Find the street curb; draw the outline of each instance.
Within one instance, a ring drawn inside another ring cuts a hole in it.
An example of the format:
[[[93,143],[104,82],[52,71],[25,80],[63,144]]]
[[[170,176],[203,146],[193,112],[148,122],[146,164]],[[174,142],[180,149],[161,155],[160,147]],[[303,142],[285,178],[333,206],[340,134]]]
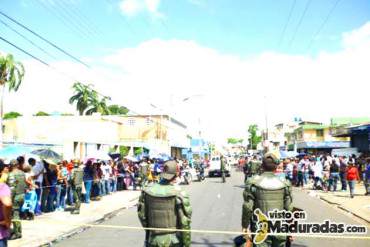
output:
[[[38,245],[40,247],[52,246],[53,244],[72,237],[77,234],[82,232],[92,227],[88,226],[80,226],[82,227],[77,227],[69,232],[66,233],[56,237],[54,239],[42,244]],[[105,214],[100,218],[91,222],[87,222],[86,224],[99,224],[115,216],[121,211],[127,209],[135,204],[133,204],[132,203],[137,200],[140,197],[138,196],[128,201],[127,205],[124,206],[111,212]]]
[[[326,199],[326,198],[319,195],[317,195],[317,198],[327,203],[332,205],[336,205],[337,207],[337,208],[341,209],[341,210],[351,214],[356,217],[368,223],[370,223],[370,220],[361,216],[356,213],[355,213],[350,210],[349,210],[342,206],[338,203],[333,202],[328,199]],[[310,191],[308,190],[306,190],[306,192],[308,195]]]

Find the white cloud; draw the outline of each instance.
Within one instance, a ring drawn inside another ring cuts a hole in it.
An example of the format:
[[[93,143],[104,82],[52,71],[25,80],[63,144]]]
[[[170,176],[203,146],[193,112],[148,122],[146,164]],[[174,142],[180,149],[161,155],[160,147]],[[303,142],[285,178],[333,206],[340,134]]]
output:
[[[140,13],[145,12],[149,13],[152,17],[156,17],[160,18],[163,17],[163,14],[159,12],[159,10],[160,0],[122,0],[119,5],[120,9],[124,15],[131,17],[138,15]]]
[[[248,124],[253,123],[264,125],[264,96],[267,96],[267,108],[269,123],[272,124],[293,119],[296,115],[308,120],[328,121],[330,117],[341,116],[369,116],[368,99],[368,84],[370,80],[368,69],[370,62],[370,40],[368,34],[369,23],[356,30],[343,35],[343,50],[333,53],[321,52],[317,57],[299,56],[268,52],[249,58],[245,58],[221,53],[216,50],[202,46],[193,41],[179,40],[150,40],[131,48],[124,48],[100,59],[104,65],[89,71],[73,63],[61,62],[53,65],[85,81],[94,81],[98,90],[112,97],[115,103],[126,105],[140,114],[155,110],[150,107],[150,102],[163,108],[165,112],[173,112],[182,120],[197,126],[199,116],[206,135],[218,139],[233,136],[245,137]],[[68,105],[68,99],[72,93],[70,88],[74,81],[59,75],[34,61],[25,61],[27,75],[18,94],[7,95],[5,103],[5,111],[15,110],[24,113],[34,113],[39,110],[52,111],[70,111],[74,109]],[[197,94],[203,95],[182,103],[183,98]]]

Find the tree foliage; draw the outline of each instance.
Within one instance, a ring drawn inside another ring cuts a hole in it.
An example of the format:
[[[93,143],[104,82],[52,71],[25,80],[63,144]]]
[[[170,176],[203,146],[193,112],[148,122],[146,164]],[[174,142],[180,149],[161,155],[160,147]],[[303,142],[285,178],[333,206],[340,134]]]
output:
[[[251,124],[253,125],[249,125],[248,129],[249,137],[249,145],[250,149],[257,149],[257,145],[262,141],[262,136],[258,135],[257,136],[258,129],[258,125],[256,124]]]
[[[40,111],[36,113],[35,116],[49,116],[51,115],[47,113],[42,111]]]
[[[17,112],[9,112],[5,114],[4,115],[3,119],[13,119],[21,116],[23,115]]]
[[[73,86],[74,94],[69,100],[69,104],[76,104],[76,108],[80,115],[91,115],[94,113],[99,113],[103,115],[109,114],[109,110],[107,104],[107,100],[110,100],[110,98],[105,96],[99,96],[98,92],[94,90],[92,85],[86,85],[80,82],[76,82]]]
[[[244,140],[243,139],[233,138],[228,138],[227,140],[228,144],[241,144]]]
[[[109,106],[108,107],[110,116],[111,115],[126,115],[129,111],[129,109],[124,106],[115,105],[111,105]]]
[[[9,54],[5,56],[0,56],[0,86],[7,86],[9,91],[17,91],[24,77],[24,66],[19,62],[15,61],[13,55]]]

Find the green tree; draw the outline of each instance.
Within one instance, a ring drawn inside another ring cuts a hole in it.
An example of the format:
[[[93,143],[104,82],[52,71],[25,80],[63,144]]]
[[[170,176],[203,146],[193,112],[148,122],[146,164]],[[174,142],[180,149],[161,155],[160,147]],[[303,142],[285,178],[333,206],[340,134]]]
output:
[[[129,109],[123,106],[115,105],[110,105],[109,107],[108,105],[109,113],[109,114],[114,115],[126,115],[129,111]]]
[[[119,148],[119,152],[123,158],[124,157],[127,156],[129,152],[130,148],[131,147],[124,146],[120,146]]]
[[[109,109],[107,105],[106,101],[110,99],[111,98],[104,96],[101,100],[98,96],[94,96],[93,95],[94,99],[91,104],[86,111],[86,115],[91,115],[94,113],[99,113],[102,115],[109,115],[110,113]]]
[[[134,154],[135,156],[140,155],[143,153],[143,148],[141,147],[134,147]]]
[[[72,104],[76,103],[76,108],[80,115],[91,115],[97,112],[105,115],[109,114],[109,110],[106,101],[111,99],[105,96],[99,98],[99,93],[93,89],[92,90],[92,85],[86,85],[80,82],[77,82],[73,84],[74,94],[69,100],[69,103]]]
[[[5,120],[9,119],[13,119],[21,116],[23,115],[17,112],[9,112],[5,114],[4,115],[3,119]]]
[[[40,111],[36,113],[35,116],[49,116],[51,115],[47,113],[42,111]]]
[[[233,138],[228,138],[227,140],[228,144],[241,144],[244,140],[243,139]]]
[[[249,125],[248,130],[249,136],[250,134],[249,139],[250,143],[249,144],[250,149],[257,149],[257,145],[262,141],[262,136],[258,135],[257,134],[258,130],[258,126],[255,124],[251,124],[253,125]]]
[[[0,145],[2,145],[3,137],[2,125],[3,115],[3,109],[4,90],[7,86],[10,93],[12,91],[16,92],[19,88],[24,77],[24,66],[19,62],[15,61],[13,55],[10,54],[6,55],[0,55],[0,89],[1,93],[0,106]]]

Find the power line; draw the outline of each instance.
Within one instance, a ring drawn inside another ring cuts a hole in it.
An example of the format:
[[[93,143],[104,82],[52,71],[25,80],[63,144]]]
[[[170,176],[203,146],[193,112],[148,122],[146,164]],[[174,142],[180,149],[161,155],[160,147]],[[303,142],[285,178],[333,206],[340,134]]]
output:
[[[81,64],[88,68],[92,68],[89,65],[77,58],[69,53],[52,42],[43,37],[39,34],[27,27],[11,17],[7,15],[0,10],[0,14],[23,28],[37,37],[50,45],[64,54]]]
[[[297,0],[294,0],[288,15],[288,17],[285,24],[278,43],[279,48],[281,44],[285,35],[286,31],[287,28],[291,18],[293,12],[296,4]]]
[[[36,60],[46,66],[62,75],[63,75],[74,81],[80,81],[68,74],[63,71],[58,70],[58,69],[41,59],[34,55],[22,48],[9,41],[1,36],[0,35],[0,40],[1,40],[15,48],[25,54]],[[98,92],[93,88],[89,85],[84,85],[89,88],[95,92],[99,95],[109,98],[111,101],[110,97],[108,97]]]
[[[298,30],[300,27],[307,12],[312,1],[313,0],[308,0],[306,4],[305,8],[301,17],[299,21],[297,26],[296,27],[291,40],[290,41],[289,46],[291,47],[294,41],[297,34]]]
[[[328,13],[326,17],[315,34],[311,39],[307,47],[307,50],[310,50],[313,43],[315,39],[316,39],[323,29],[338,5],[341,0],[336,0],[336,1]]]
[[[1,40],[12,46],[17,49],[26,54],[34,59],[47,66],[50,67],[50,65],[42,60],[21,48],[11,42],[0,36],[0,40]]]
[[[89,27],[91,26],[91,29],[95,34],[100,35],[100,33],[102,33],[94,22],[90,21],[92,20],[86,16],[83,12],[78,10],[77,8],[72,7],[70,8],[69,8],[74,14],[77,17],[84,23]],[[68,10],[68,7],[64,1],[59,2],[66,7]]]
[[[79,35],[87,41],[92,42],[88,33],[86,33],[84,29],[80,29],[80,27],[71,21],[69,17],[64,14],[66,13],[59,12],[50,6],[49,7],[50,3],[49,0],[37,0],[37,1],[41,7],[42,6],[47,12],[52,12],[54,16],[58,18],[62,23],[71,29],[72,29]]]
[[[27,37],[16,30],[9,25],[7,23],[0,19],[0,22],[14,32],[20,36],[34,46],[47,55],[53,58],[54,59],[55,59],[57,58],[45,50],[41,47],[39,46],[31,40],[27,38]]]
[[[82,30],[86,30],[87,35],[96,36],[96,32],[92,31],[90,27],[84,23],[73,14],[73,13],[69,10],[73,8],[67,8],[69,7],[65,5],[64,1],[60,0],[62,1],[55,1],[49,5],[52,5],[59,8],[63,14],[64,12],[65,14],[71,21],[76,23],[75,25],[82,29]],[[82,25],[79,25],[80,24]]]

